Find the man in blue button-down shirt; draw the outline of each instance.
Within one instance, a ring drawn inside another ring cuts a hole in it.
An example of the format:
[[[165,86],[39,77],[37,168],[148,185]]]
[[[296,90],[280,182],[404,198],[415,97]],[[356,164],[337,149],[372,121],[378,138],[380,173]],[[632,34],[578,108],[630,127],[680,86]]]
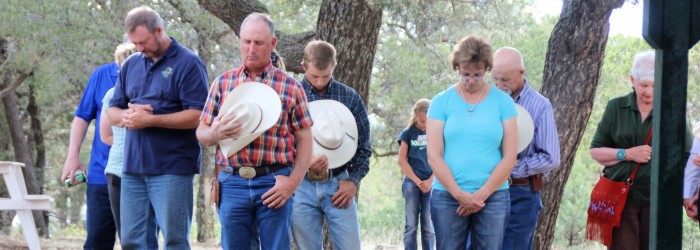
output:
[[[548,99],[531,88],[525,77],[525,71],[522,54],[514,48],[505,47],[498,50],[494,53],[492,73],[493,79],[498,88],[511,95],[516,103],[522,106],[531,114],[535,128],[533,140],[517,157],[517,163],[511,174],[512,183],[509,189],[511,202],[511,213],[504,238],[503,249],[531,249],[538,216],[542,206],[539,188],[542,186],[542,176],[547,174],[552,170],[560,165],[560,148],[557,131],[551,104]]]
[[[292,221],[292,231],[294,239],[300,249],[321,250],[323,241],[322,225],[324,216],[328,223],[334,249],[357,249],[361,248],[359,225],[357,215],[357,205],[354,197],[360,181],[369,172],[369,157],[371,156],[369,122],[364,103],[359,95],[355,90],[332,78],[332,74],[337,64],[335,48],[329,43],[322,41],[312,41],[306,46],[302,63],[305,73],[302,84],[309,102],[317,100],[330,99],[341,102],[350,110],[354,117],[358,128],[358,145],[355,155],[348,163],[330,172],[327,180],[313,180],[309,177],[328,171],[328,159],[324,156],[314,155],[309,166],[310,175],[305,178],[295,192]]]

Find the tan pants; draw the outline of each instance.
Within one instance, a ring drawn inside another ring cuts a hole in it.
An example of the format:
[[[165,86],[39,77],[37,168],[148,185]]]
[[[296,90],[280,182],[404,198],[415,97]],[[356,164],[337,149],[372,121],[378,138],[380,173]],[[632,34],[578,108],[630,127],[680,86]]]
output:
[[[628,200],[624,208],[620,224],[620,227],[613,229],[612,244],[608,249],[613,250],[624,250],[628,249],[633,250],[649,250],[649,243],[650,205],[637,205]]]

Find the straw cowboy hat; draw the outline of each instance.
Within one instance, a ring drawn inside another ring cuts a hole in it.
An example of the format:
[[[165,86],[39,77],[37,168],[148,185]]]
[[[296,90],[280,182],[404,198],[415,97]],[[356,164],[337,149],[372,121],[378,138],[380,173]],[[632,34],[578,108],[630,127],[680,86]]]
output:
[[[313,143],[313,155],[325,155],[328,159],[328,169],[334,169],[340,167],[352,159],[355,154],[357,149],[358,131],[355,119],[350,110],[343,104],[334,100],[317,100],[309,103],[309,110],[314,123],[312,127]]]
[[[227,157],[229,157],[245,147],[278,122],[281,111],[281,100],[277,92],[268,85],[257,82],[247,82],[239,85],[230,93],[226,97],[219,111],[219,116],[224,117],[231,115],[237,116],[230,122],[241,122],[242,130],[238,138],[230,138],[219,141],[219,146],[223,154]]]
[[[517,116],[518,138],[517,152],[520,153],[529,145],[532,140],[534,136],[534,125],[533,120],[529,112],[519,104],[515,104],[518,115]]]

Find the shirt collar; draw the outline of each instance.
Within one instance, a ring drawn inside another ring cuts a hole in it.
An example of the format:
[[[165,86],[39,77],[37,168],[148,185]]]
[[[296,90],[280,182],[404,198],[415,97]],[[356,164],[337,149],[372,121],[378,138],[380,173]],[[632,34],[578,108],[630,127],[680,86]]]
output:
[[[624,101],[622,102],[621,103],[621,107],[631,108],[633,110],[639,110],[636,101],[636,94],[633,90],[631,93],[624,97]]]
[[[316,89],[310,83],[304,75],[302,82],[303,85],[307,85],[309,86],[304,86],[307,90],[308,88],[309,93],[313,93],[317,95],[320,95]],[[334,90],[336,83],[335,84],[335,80],[332,76],[329,81],[329,83],[325,90],[324,95],[326,95],[330,93],[333,88]]]
[[[271,62],[268,62],[268,63],[263,69],[259,76],[253,80],[260,82],[263,79],[268,75],[272,68],[272,66]],[[250,76],[250,75],[247,68],[245,64],[243,64],[242,68],[242,72],[246,79]]]
[[[514,99],[514,100],[516,103],[520,101],[521,98],[523,98],[523,96],[527,96],[527,95],[531,90],[532,92],[532,88],[531,88],[527,79],[525,79],[525,83],[522,90]]]
[[[174,37],[170,37],[171,41],[171,42],[169,46],[166,50],[163,56],[164,57],[173,57],[177,54],[178,48],[179,47],[181,47]]]

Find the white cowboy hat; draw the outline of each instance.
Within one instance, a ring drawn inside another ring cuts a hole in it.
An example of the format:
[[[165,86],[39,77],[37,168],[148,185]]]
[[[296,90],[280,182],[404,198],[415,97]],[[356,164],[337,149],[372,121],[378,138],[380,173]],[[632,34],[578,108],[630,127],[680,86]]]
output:
[[[227,158],[234,154],[249,144],[270,128],[277,123],[280,117],[282,105],[279,94],[268,85],[256,82],[243,83],[236,87],[226,97],[219,111],[219,116],[224,117],[231,115],[237,116],[230,122],[241,122],[242,130],[238,138],[230,138],[219,141],[219,146],[222,152]]]
[[[317,100],[309,103],[309,108],[310,114],[314,123],[312,127],[313,143],[313,155],[325,155],[328,159],[328,169],[334,169],[340,167],[352,159],[356,152],[358,140],[358,131],[355,119],[350,110],[343,104],[334,100]]]
[[[529,145],[532,140],[534,136],[534,123],[532,118],[529,112],[525,108],[518,104],[515,104],[518,115],[517,116],[518,138],[517,152],[520,153]]]

